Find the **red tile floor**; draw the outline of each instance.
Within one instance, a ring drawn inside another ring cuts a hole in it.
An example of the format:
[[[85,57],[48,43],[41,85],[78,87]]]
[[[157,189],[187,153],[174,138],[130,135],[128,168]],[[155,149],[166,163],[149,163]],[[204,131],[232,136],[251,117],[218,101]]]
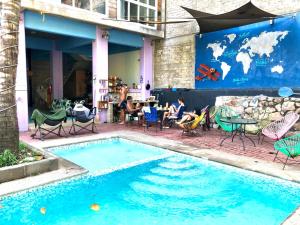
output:
[[[245,144],[245,150],[244,150],[241,142],[237,136],[232,143],[231,139],[227,139],[222,146],[219,145],[224,135],[222,131],[217,129],[212,129],[208,131],[203,131],[200,136],[182,136],[182,130],[177,128],[163,129],[163,131],[158,130],[157,133],[155,127],[150,127],[148,130],[144,131],[144,127],[135,123],[133,124],[122,125],[116,124],[101,124],[97,125],[97,132],[100,133],[115,131],[119,130],[121,134],[122,130],[127,130],[144,133],[153,136],[157,136],[162,137],[173,140],[181,141],[185,144],[200,148],[213,149],[219,150],[225,152],[237,155],[241,155],[264,160],[269,161],[273,161],[274,157],[273,141],[266,138],[262,144],[257,144],[258,138],[259,137],[252,135],[249,136],[255,141],[256,147],[248,140],[244,138]],[[33,132],[27,132],[25,133],[21,133],[20,138],[23,140],[31,140],[30,134]],[[288,162],[296,165],[300,167],[300,161],[290,160]],[[89,135],[88,132],[83,131],[78,135],[83,136]],[[279,157],[281,160],[285,160],[285,156],[279,153]],[[52,139],[57,138],[62,138],[64,137],[50,136],[50,134],[48,138]],[[68,133],[70,127],[65,127],[65,131]],[[277,160],[276,163],[282,163]]]

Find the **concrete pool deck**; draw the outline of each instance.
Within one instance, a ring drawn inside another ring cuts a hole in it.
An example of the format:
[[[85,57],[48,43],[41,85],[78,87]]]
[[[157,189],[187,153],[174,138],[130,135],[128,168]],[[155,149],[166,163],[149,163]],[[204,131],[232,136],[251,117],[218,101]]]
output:
[[[46,148],[83,142],[89,141],[116,137],[123,138],[163,148],[208,160],[209,160],[260,173],[287,180],[300,183],[300,166],[288,165],[285,170],[282,170],[282,164],[271,160],[266,160],[246,155],[248,150],[246,150],[244,155],[223,151],[219,149],[197,146],[196,141],[198,138],[203,139],[203,137],[196,137],[188,138],[189,142],[194,139],[195,143],[191,144],[185,141],[185,138],[181,138],[181,135],[176,138],[171,138],[165,135],[160,135],[164,132],[142,132],[127,126],[115,126],[116,129],[110,129],[94,134],[71,136],[67,138],[53,138],[43,141],[30,139],[28,133],[21,134],[21,140],[31,145],[36,148],[42,149]],[[26,182],[18,180],[16,186],[21,187],[25,184],[21,190],[45,184],[70,177],[83,174],[77,171],[73,174],[68,171],[58,171],[55,175],[48,173],[40,175],[38,176],[43,176],[43,179],[36,177],[27,178]],[[293,221],[299,221],[300,211],[299,209],[282,224],[287,225],[294,225]],[[9,184],[0,184],[0,196],[8,193]],[[19,191],[16,188],[13,192]],[[26,186],[29,182],[31,186]],[[213,140],[205,140],[209,142]],[[3,192],[5,188],[7,192]],[[215,142],[210,144],[216,144]],[[168,132],[173,129],[166,131]]]

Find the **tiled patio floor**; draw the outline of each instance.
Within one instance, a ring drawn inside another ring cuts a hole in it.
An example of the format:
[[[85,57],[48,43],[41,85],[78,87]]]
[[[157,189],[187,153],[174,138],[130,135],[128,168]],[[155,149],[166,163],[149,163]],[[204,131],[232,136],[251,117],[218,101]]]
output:
[[[181,136],[182,131],[176,128],[164,129],[161,131],[156,132],[155,128],[151,127],[145,132],[143,127],[135,124],[126,125],[110,124],[98,124],[97,129],[98,133],[104,133],[106,132],[119,131],[121,135],[123,130],[127,130],[139,132],[153,136],[156,136],[178,141],[180,141],[185,144],[193,146],[193,147],[209,149],[214,149],[233,154],[246,156],[267,161],[273,161],[274,158],[273,141],[269,139],[265,138],[264,144],[257,144],[258,136],[250,136],[256,142],[256,148],[249,140],[245,139],[245,145],[247,149],[243,150],[242,143],[237,136],[232,143],[231,139],[227,139],[222,146],[219,146],[221,138],[225,136],[220,130],[216,129],[212,129],[208,131],[203,131],[201,136]],[[30,136],[31,132],[27,132],[20,135],[21,140],[37,143],[42,141],[36,139],[32,140]],[[77,136],[81,136],[94,135],[84,131]],[[289,159],[289,163],[296,163],[297,167],[300,166],[300,161],[290,160]],[[58,138],[61,139],[64,137],[50,136],[49,135],[49,139],[54,139]],[[279,157],[281,160],[285,160],[285,157],[279,153]],[[66,133],[68,133],[70,127],[65,126]],[[282,162],[277,161],[278,164]],[[69,134],[66,136],[70,136]]]

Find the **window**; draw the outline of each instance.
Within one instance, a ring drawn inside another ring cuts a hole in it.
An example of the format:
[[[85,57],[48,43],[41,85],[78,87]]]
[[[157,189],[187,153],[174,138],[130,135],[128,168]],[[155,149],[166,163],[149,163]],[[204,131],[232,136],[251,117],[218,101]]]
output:
[[[90,0],[75,0],[75,7],[82,8],[82,9],[86,9],[90,10]]]
[[[150,21],[156,21],[157,19],[157,0],[119,0],[119,18],[121,19],[139,22]],[[153,24],[145,24],[148,26],[156,26]]]
[[[106,0],[92,0],[92,4],[93,2],[92,7],[93,5],[92,10],[94,11],[102,14],[106,14]]]
[[[61,0],[61,3],[64,4],[69,5],[74,7],[79,8],[96,12],[103,14],[106,14],[107,10],[106,9],[107,6],[106,1],[108,0]]]

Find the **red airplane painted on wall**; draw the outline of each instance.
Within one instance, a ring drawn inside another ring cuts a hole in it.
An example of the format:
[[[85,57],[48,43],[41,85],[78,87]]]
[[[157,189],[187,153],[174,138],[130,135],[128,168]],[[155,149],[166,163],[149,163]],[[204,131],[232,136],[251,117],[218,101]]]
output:
[[[202,80],[206,78],[214,81],[217,81],[220,75],[221,75],[220,73],[215,70],[217,69],[211,68],[208,66],[204,64],[200,64],[200,65],[197,70],[199,72],[204,76],[199,75],[194,78],[197,80]]]

